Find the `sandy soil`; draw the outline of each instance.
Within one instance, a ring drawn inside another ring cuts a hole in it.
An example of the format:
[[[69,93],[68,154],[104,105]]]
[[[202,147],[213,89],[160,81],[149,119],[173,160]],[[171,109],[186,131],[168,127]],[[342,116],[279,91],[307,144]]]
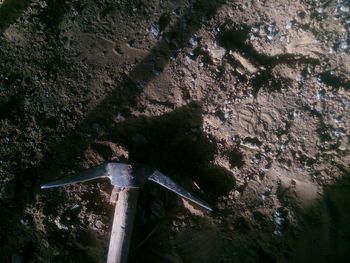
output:
[[[106,258],[114,206],[111,198],[112,186],[103,180],[44,191],[39,189],[40,184],[110,160],[138,162],[154,166],[215,207],[211,215],[150,182],[141,192],[129,260],[135,262],[348,262],[350,243],[350,179],[349,166],[350,92],[350,5],[346,0],[323,1],[242,1],[219,1],[71,0],[0,0],[0,262],[105,262]]]

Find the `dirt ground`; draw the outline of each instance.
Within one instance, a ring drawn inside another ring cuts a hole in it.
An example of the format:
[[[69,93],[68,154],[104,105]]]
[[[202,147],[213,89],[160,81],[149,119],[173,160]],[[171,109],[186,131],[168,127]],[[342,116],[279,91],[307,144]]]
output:
[[[208,213],[151,183],[147,184],[141,191],[129,258],[129,262],[348,262],[350,255],[350,37],[350,3],[345,0],[322,1],[248,0],[227,1],[201,0],[158,1],[148,0],[0,0],[0,262],[105,262],[114,208],[111,198],[112,186],[104,180],[41,191],[40,184],[110,160],[144,163],[155,167],[213,206],[214,212]]]

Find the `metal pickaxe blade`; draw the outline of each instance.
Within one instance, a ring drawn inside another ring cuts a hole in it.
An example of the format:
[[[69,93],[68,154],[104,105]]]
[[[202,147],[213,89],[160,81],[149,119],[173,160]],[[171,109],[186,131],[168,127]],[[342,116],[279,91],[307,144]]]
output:
[[[88,181],[94,179],[108,177],[111,181],[112,185],[119,190],[117,206],[116,205],[107,262],[109,263],[126,262],[127,260],[129,246],[136,209],[138,193],[138,188],[142,187],[148,179],[176,193],[186,199],[195,203],[206,210],[212,211],[211,207],[191,194],[171,179],[157,170],[147,166],[135,164],[135,165],[114,162],[110,162],[89,169],[80,173],[42,185],[42,189],[57,187],[75,183]]]

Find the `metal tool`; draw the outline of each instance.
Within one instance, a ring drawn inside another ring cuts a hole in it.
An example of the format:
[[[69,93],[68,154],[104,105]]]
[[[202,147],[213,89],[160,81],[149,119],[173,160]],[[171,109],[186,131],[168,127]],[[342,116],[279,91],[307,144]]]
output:
[[[188,192],[183,188],[174,182],[174,181],[157,170],[147,166],[135,164],[129,164],[113,162],[109,162],[104,164],[94,167],[80,173],[42,185],[42,189],[58,187],[74,183],[83,182],[99,178],[107,177],[118,191],[118,199],[116,205],[111,236],[110,240],[107,263],[113,263],[126,262],[128,254],[134,218],[136,212],[138,193],[138,188],[142,187],[148,180],[156,183],[174,192],[182,197],[191,201],[208,211],[212,211],[211,207]]]

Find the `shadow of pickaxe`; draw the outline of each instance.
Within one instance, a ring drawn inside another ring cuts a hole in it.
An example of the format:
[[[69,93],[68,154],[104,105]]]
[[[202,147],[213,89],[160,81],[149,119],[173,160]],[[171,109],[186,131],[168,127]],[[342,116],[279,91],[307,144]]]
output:
[[[83,182],[99,178],[107,177],[118,191],[118,195],[109,247],[107,263],[126,262],[130,243],[134,219],[136,212],[138,193],[138,189],[144,185],[148,181],[152,181],[179,195],[184,198],[189,200],[209,211],[213,211],[211,207],[188,192],[174,181],[157,170],[148,166],[133,164],[134,165],[122,163],[110,162],[89,169],[80,173],[42,185],[42,189],[58,187],[74,183]]]

